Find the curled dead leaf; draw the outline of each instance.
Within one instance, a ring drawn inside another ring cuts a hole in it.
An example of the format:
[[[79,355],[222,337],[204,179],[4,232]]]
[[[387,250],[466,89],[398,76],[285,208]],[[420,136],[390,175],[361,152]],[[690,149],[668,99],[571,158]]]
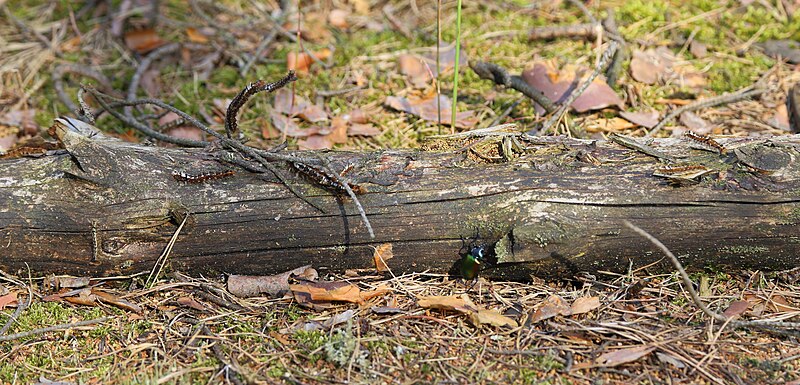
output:
[[[149,28],[145,29],[133,30],[125,33],[124,40],[127,47],[133,51],[140,54],[144,54],[166,44],[165,40],[161,39],[154,29]]]
[[[574,66],[566,66],[560,69],[555,68],[554,64],[550,62],[536,62],[532,68],[523,71],[522,77],[528,84],[544,93],[550,100],[559,102],[568,97],[569,93],[581,82],[584,77],[589,75],[591,71]],[[577,97],[571,106],[575,111],[580,112],[602,109],[613,105],[623,110],[624,102],[607,84],[602,76],[598,76],[587,88],[584,93]]]
[[[391,243],[385,243],[378,246],[375,250],[373,254],[373,258],[376,266],[377,271],[382,273],[390,271],[390,270],[386,262],[392,258],[393,258],[392,245]]]
[[[465,295],[460,296],[427,296],[418,298],[417,303],[420,307],[431,309],[447,310],[452,311],[457,311],[463,313],[470,313],[478,310],[478,307]]]
[[[576,299],[572,304],[570,308],[571,315],[586,313],[600,307],[599,297],[595,296],[589,296],[587,297],[581,297]]]
[[[530,318],[530,322],[534,323],[560,315],[568,316],[568,315],[572,314],[570,307],[563,298],[556,295],[552,295],[543,302],[539,308],[534,311]]]
[[[436,122],[438,120],[436,95],[432,95],[432,97],[416,99],[407,98],[395,96],[388,96],[384,102],[388,107],[414,115],[418,116],[424,120]],[[459,128],[471,128],[475,126],[478,120],[474,111],[464,111],[456,113],[456,120],[455,125]],[[441,109],[442,124],[451,124],[451,100],[444,95],[439,95],[439,102]]]
[[[392,290],[384,285],[374,290],[363,292],[355,285],[344,282],[307,282],[305,283],[290,285],[290,288],[298,301],[311,302],[340,302],[363,303],[377,296],[384,295]]]
[[[293,276],[312,281],[318,279],[318,273],[309,264],[277,275],[266,276],[231,275],[227,281],[227,287],[229,292],[237,297],[244,298],[258,296],[262,294],[267,294],[271,296],[280,296],[290,290],[289,278]]]
[[[486,309],[482,309],[475,312],[470,313],[470,319],[474,326],[489,325],[500,327],[508,326],[513,328],[518,326],[517,322],[510,318],[501,314],[495,310]]]

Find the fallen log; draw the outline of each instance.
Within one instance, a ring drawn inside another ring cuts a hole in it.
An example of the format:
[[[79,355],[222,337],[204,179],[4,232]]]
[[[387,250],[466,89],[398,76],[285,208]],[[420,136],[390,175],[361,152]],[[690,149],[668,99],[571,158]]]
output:
[[[503,278],[571,277],[580,272],[613,271],[622,272],[658,262],[652,268],[672,269],[650,243],[622,225],[627,219],[660,239],[691,269],[787,269],[800,266],[800,136],[719,140],[719,147],[686,139],[657,139],[648,145],[620,136],[611,141],[578,140],[561,137],[528,137],[523,134],[466,134],[432,140],[424,150],[389,150],[369,153],[339,152],[321,153],[334,171],[346,171],[347,179],[366,192],[359,196],[377,236],[371,239],[351,200],[319,186],[287,165],[275,165],[305,198],[297,197],[272,175],[222,167],[213,149],[162,148],[128,143],[101,135],[93,127],[73,119],[58,119],[52,129],[64,148],[36,157],[0,159],[0,268],[13,274],[30,268],[34,274],[117,275],[150,270],[173,235],[177,236],[168,258],[174,269],[196,273],[272,274],[310,264],[322,272],[374,267],[374,246],[392,243],[394,258],[386,262],[395,274],[414,271],[451,272],[466,238],[487,245],[497,265],[485,274]]]

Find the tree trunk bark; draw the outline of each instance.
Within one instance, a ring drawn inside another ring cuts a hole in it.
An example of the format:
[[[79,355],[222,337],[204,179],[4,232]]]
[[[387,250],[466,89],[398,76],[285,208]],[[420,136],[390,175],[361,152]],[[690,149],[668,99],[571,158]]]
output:
[[[211,149],[173,149],[125,143],[94,132],[92,127],[71,119],[58,119],[53,129],[64,148],[37,158],[0,159],[0,268],[15,273],[30,267],[34,274],[117,275],[150,270],[184,219],[168,258],[174,269],[197,273],[273,274],[310,263],[321,272],[374,267],[373,248],[384,243],[392,243],[394,258],[387,262],[394,273],[453,271],[464,241],[486,244],[495,264],[483,274],[504,278],[571,277],[579,272],[624,271],[658,262],[652,268],[671,267],[654,247],[622,224],[627,219],[663,241],[688,268],[739,269],[786,269],[800,266],[800,136],[724,140],[725,153],[686,139],[660,139],[647,146],[562,138],[521,138],[525,148],[518,148],[520,136],[434,140],[427,147],[445,151],[390,150],[370,153],[324,152],[334,171],[352,168],[344,177],[368,191],[359,196],[377,236],[371,239],[352,201],[314,184],[288,165],[276,164],[280,171],[317,209],[291,192],[272,175],[237,170],[233,176],[215,178],[208,174],[225,170]],[[196,183],[177,180],[191,178],[204,173],[209,180]],[[674,160],[672,169],[659,161]],[[451,151],[470,143],[469,150]]]

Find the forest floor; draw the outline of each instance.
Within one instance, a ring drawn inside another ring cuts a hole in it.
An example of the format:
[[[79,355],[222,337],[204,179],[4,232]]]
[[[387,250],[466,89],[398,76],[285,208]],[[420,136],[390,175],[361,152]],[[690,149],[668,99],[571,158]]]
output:
[[[416,148],[430,135],[514,123],[520,131],[601,139],[611,133],[681,137],[687,130],[710,136],[784,135],[792,132],[785,96],[800,79],[800,4],[796,1],[541,1],[463,2],[458,86],[454,87],[456,1],[443,1],[439,18],[435,2],[364,0],[303,1],[285,1],[283,12],[276,1],[90,1],[0,0],[0,155],[45,133],[55,117],[76,114],[81,83],[90,83],[102,91],[120,97],[149,97],[163,100],[221,130],[227,103],[251,80],[274,81],[296,68],[300,79],[275,94],[254,96],[242,111],[239,124],[250,145],[271,147],[285,140],[290,149],[355,149]],[[472,289],[452,277],[430,274],[383,275],[376,271],[323,277],[325,282],[346,283],[377,294],[368,300],[312,303],[301,300],[294,289],[279,297],[238,298],[230,293],[223,277],[197,278],[170,271],[153,284],[145,276],[80,278],[40,277],[28,271],[2,272],[0,284],[0,383],[222,383],[501,383],[546,384],[800,384],[800,344],[796,336],[724,326],[699,311],[678,275],[633,265],[626,274],[606,273],[556,282],[492,282],[481,279]],[[706,271],[692,273],[696,289],[714,311],[745,319],[790,320],[800,314],[798,273]],[[615,68],[597,78],[564,116],[545,128],[546,115],[527,96],[479,77],[469,64],[492,62],[559,102],[591,72],[614,40],[625,42]],[[176,137],[203,140],[206,134],[169,114],[143,109],[135,112],[159,131]],[[752,87],[766,89],[762,95],[686,112],[662,127],[655,124],[676,108]],[[106,133],[137,143],[149,139],[105,113],[95,123]],[[573,26],[566,36],[545,36],[557,26]],[[594,28],[593,22],[607,20],[612,12],[616,27]],[[444,304],[423,305],[423,300],[459,302],[443,311]],[[451,107],[455,88],[457,116],[451,128]],[[57,331],[38,330],[52,325],[68,325]],[[437,24],[441,24],[441,45],[437,51]],[[489,319],[475,318],[482,308]]]

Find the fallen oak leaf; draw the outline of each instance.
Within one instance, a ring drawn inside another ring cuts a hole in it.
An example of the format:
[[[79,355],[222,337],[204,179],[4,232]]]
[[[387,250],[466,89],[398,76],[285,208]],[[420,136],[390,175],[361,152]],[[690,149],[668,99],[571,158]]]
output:
[[[750,307],[751,303],[747,301],[733,301],[723,313],[722,313],[725,317],[730,318],[738,316],[745,313]]]
[[[17,294],[17,292],[10,292],[2,296],[0,296],[0,310],[1,310],[8,306],[18,303]]]
[[[510,318],[501,314],[495,310],[486,309],[482,309],[475,312],[470,313],[470,320],[474,326],[479,326],[484,324],[499,327],[508,326],[514,328],[518,326],[517,322]]]
[[[570,308],[570,313],[573,315],[586,313],[600,307],[599,297],[595,296],[589,296],[587,297],[581,297],[576,299],[572,304]]]
[[[647,355],[655,349],[655,347],[643,345],[638,347],[622,349],[611,352],[605,353],[598,357],[597,363],[605,367],[611,367],[635,361]]]
[[[526,83],[545,94],[550,100],[560,102],[567,98],[576,84],[582,83],[582,78],[591,72],[570,66],[560,69],[554,68],[554,64],[547,62],[539,62],[534,64],[533,68],[523,71],[522,76]],[[624,109],[624,102],[605,81],[602,76],[597,76],[580,96],[575,99],[571,106],[577,113],[601,109],[614,105],[620,109]]]

